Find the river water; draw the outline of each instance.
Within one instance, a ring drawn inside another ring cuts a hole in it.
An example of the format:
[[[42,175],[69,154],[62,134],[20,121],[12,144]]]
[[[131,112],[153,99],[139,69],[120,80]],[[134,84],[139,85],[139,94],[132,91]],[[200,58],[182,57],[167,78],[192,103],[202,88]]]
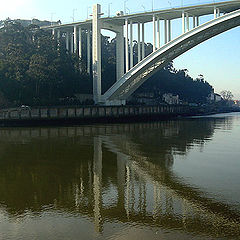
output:
[[[85,240],[97,239],[132,240],[149,239],[240,239],[240,114],[234,113],[150,123],[99,125],[68,127],[0,128],[0,240],[78,239]]]

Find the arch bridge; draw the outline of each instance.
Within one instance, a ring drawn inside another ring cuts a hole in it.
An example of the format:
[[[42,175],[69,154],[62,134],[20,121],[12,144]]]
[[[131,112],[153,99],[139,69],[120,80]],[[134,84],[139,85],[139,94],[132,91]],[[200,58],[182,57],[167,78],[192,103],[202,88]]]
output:
[[[118,105],[125,104],[128,97],[142,84],[151,76],[166,65],[166,64],[195,46],[217,35],[240,25],[240,0],[198,5],[155,11],[132,14],[125,14],[121,11],[116,17],[101,17],[101,6],[97,4],[93,6],[92,18],[85,21],[42,27],[42,29],[51,30],[53,35],[59,38],[62,36],[66,39],[66,49],[72,53],[78,54],[79,58],[82,58],[83,49],[87,51],[87,71],[89,74],[92,69],[93,83],[93,96],[95,104],[114,105]],[[101,82],[101,29],[109,30],[116,33],[116,73],[117,81],[102,95]],[[144,45],[146,32],[145,27],[147,23],[152,23],[152,28],[153,36],[152,38],[153,52],[146,57]],[[182,19],[182,34],[174,39],[172,39],[172,19]],[[134,66],[133,57],[133,26],[137,25],[137,45],[138,61]],[[85,30],[87,34],[87,49],[82,48],[82,33]],[[199,18],[212,14],[212,19],[204,23],[200,24],[203,20]],[[90,37],[92,34],[92,41],[90,44]],[[92,57],[90,56],[91,52],[92,47]]]

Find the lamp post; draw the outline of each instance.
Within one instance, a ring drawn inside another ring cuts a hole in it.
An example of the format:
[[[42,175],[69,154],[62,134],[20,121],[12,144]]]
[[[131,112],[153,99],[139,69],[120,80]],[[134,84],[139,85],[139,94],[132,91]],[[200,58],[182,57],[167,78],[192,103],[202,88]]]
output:
[[[92,8],[89,6],[87,8],[87,18],[88,20],[89,12],[88,14],[88,9]]]
[[[129,0],[125,0],[124,3],[124,14],[126,14],[126,2]]]
[[[51,25],[53,25],[53,15],[56,13],[52,12],[51,15]]]
[[[75,15],[75,11],[77,11],[77,9],[73,9],[72,11],[73,13],[72,18],[74,23],[75,17],[74,19]]]
[[[110,17],[110,7],[112,3],[109,3],[108,6],[108,17]]]

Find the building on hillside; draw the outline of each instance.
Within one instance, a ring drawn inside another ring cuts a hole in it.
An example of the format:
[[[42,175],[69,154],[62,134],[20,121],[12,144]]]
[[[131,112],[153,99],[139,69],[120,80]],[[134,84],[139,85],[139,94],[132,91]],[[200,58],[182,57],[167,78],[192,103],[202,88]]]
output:
[[[163,94],[162,98],[164,102],[166,102],[168,104],[179,104],[179,96],[177,95],[175,96],[171,93],[166,93],[164,94]]]
[[[218,102],[222,100],[222,99],[221,95],[220,95],[216,93],[213,92],[209,94],[207,98],[209,102]]]
[[[140,93],[136,93],[131,96],[128,98],[128,102],[134,103],[137,104],[150,105],[154,105],[159,104],[158,98],[157,98],[153,92],[142,92]]]
[[[240,107],[240,100],[233,100],[235,106]]]

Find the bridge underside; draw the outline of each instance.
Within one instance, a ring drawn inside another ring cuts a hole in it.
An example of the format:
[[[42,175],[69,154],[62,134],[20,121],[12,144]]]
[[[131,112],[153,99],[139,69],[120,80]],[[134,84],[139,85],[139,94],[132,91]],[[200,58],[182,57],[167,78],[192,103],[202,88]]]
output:
[[[159,49],[152,53],[141,61],[131,69],[118,80],[102,97],[100,102],[110,104],[113,102],[113,104],[122,103],[141,85],[150,77],[155,73],[165,66],[171,61],[185,52],[203,42],[219,34],[236,27],[240,25],[240,10],[230,13],[199,26],[188,32],[183,34],[177,38],[169,42]]]
[[[93,7],[92,19],[87,19],[86,21],[43,27],[41,29],[52,30],[53,38],[57,32],[57,38],[63,37],[66,42],[66,49],[71,53],[77,54],[81,59],[83,55],[82,51],[86,50],[86,70],[89,76],[92,70],[93,82],[93,95],[95,104],[114,105],[120,105],[125,104],[129,96],[142,84],[150,77],[174,59],[197,45],[221,33],[240,25],[240,1],[232,0],[192,6],[186,6],[178,8],[132,14],[128,14],[121,12],[116,16],[112,17],[101,17],[101,6],[98,4]],[[106,29],[116,33],[116,83],[103,94],[101,87],[101,29]],[[153,38],[152,44],[153,48],[153,52],[146,57],[145,50],[145,24],[152,22]],[[172,30],[171,19],[182,19],[182,35],[172,40]],[[134,67],[134,50],[133,27],[135,23],[137,26],[137,63]],[[199,17],[213,14],[214,19],[201,25]],[[82,33],[87,34],[87,40],[86,49],[83,49],[82,44]],[[90,40],[92,35],[92,42]],[[162,22],[163,26],[160,26]]]

